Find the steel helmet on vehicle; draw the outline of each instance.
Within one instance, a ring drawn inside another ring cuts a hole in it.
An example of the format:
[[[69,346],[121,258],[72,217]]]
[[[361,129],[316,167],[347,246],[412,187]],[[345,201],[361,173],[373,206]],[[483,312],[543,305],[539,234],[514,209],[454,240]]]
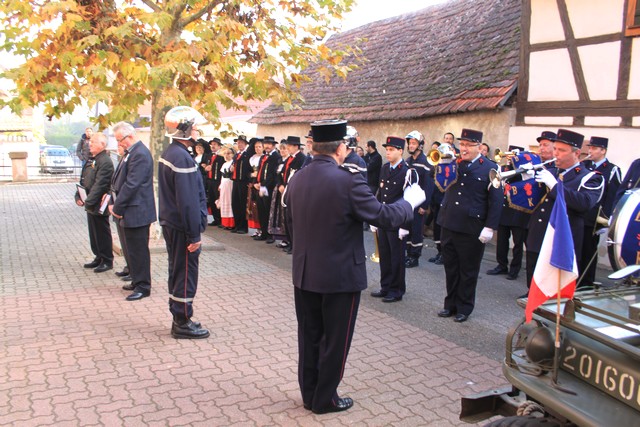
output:
[[[194,125],[206,123],[206,119],[196,110],[191,107],[185,106],[177,106],[168,111],[165,117],[165,136],[172,138],[183,139],[187,140],[191,138],[191,135]]]

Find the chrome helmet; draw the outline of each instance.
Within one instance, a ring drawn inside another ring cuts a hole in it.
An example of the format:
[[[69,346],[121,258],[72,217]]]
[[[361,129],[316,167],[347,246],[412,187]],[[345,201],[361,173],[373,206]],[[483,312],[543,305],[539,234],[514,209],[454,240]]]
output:
[[[165,117],[165,136],[172,138],[189,140],[187,139],[191,139],[191,135],[194,125],[207,123],[206,119],[196,110],[191,107],[185,106],[177,106],[168,111]]]
[[[355,127],[351,126],[347,126],[346,129],[346,134],[344,138],[345,143],[348,148],[353,148],[357,147],[359,134]]]

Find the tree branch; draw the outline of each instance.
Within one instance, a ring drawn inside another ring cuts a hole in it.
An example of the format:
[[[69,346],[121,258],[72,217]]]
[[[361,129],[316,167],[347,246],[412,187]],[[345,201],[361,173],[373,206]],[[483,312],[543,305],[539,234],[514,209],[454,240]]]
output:
[[[162,10],[156,3],[151,0],[140,0],[141,2],[150,8],[155,12],[161,12]]]
[[[212,1],[207,5],[200,10],[191,15],[180,22],[182,28],[199,19],[206,14],[210,12],[219,4],[223,3],[223,1]]]

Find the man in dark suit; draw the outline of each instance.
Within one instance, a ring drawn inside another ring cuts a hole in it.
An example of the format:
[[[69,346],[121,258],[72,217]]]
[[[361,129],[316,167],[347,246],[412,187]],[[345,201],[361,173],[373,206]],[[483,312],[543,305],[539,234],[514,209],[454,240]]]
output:
[[[151,284],[149,239],[150,224],[156,221],[156,207],[153,190],[153,161],[150,151],[141,141],[136,139],[136,133],[134,128],[130,123],[120,122],[113,127],[114,135],[118,143],[125,151],[124,156],[114,174],[112,182],[112,199],[113,203],[109,208],[112,214],[119,222],[124,231],[125,240],[127,247],[129,270],[133,281],[122,289],[134,291],[126,298],[129,302],[150,296]]]
[[[581,259],[584,230],[584,217],[587,212],[594,207],[602,195],[604,185],[602,176],[583,167],[579,159],[581,149],[584,139],[584,135],[564,129],[559,129],[554,142],[555,167],[539,170],[535,174],[536,181],[547,186],[548,190],[547,196],[531,215],[526,245],[527,275],[527,286],[530,287],[533,275],[556,196],[556,186],[558,179],[563,179],[564,196],[577,260]]]
[[[414,170],[420,185],[425,192],[427,199],[422,205],[416,208],[406,246],[405,268],[411,268],[417,267],[422,253],[423,243],[423,229],[427,211],[431,200],[435,185],[433,176],[434,170],[428,163],[426,157],[423,152],[424,142],[424,136],[417,130],[409,133],[406,137],[408,151],[410,155],[406,161],[409,168]]]
[[[606,156],[608,145],[608,138],[592,136],[587,146],[590,159],[583,161],[586,169],[600,173],[603,178],[603,196],[593,208],[588,211],[585,217],[584,237],[581,257],[578,261],[579,272],[582,276],[578,288],[593,286],[595,278],[597,263],[597,254],[600,237],[600,232],[596,230],[597,219],[599,214],[606,218],[610,218],[614,207],[613,202],[621,182],[621,176],[620,169],[608,160]]]
[[[221,147],[221,140],[215,136],[210,142],[210,146],[212,151],[211,157],[208,164],[205,169],[207,176],[205,183],[207,189],[208,205],[213,219],[209,225],[211,226],[215,225],[222,228],[220,210],[216,205],[215,202],[219,197],[219,187],[221,182],[222,176],[220,171],[222,166],[225,162],[224,156],[219,155],[217,154]]]
[[[380,173],[382,165],[382,157],[377,150],[375,141],[371,140],[367,142],[366,153],[364,157],[365,162],[367,166],[367,182],[373,194],[377,192],[378,185],[380,181]]]
[[[250,178],[251,171],[250,160],[251,154],[248,149],[248,142],[245,136],[243,134],[233,141],[238,144],[238,151],[233,160],[231,178],[233,182],[232,193],[232,207],[235,225],[235,228],[231,230],[232,233],[243,234],[247,234],[248,230],[247,213],[247,205],[248,187],[251,177]]]
[[[191,107],[182,106],[171,109],[165,116],[166,137],[172,138],[172,142],[161,155],[158,168],[159,217],[168,254],[168,272],[169,306],[173,319],[171,331],[172,336],[177,339],[201,339],[210,336],[209,331],[201,327],[200,323],[192,321],[193,311],[193,301],[197,292],[198,280],[199,255],[201,251],[201,233],[205,231],[207,221],[206,196],[199,166],[189,154],[187,147],[192,145],[191,136],[197,125],[205,123],[204,117]]]
[[[270,207],[274,190],[276,185],[277,169],[281,159],[279,152],[275,148],[276,141],[274,137],[270,136],[265,136],[263,142],[264,152],[259,163],[256,180],[254,187],[258,192],[259,195],[257,203],[260,226],[262,232],[253,239],[257,241],[266,241],[271,240],[270,243],[273,243],[274,239],[268,232]]]
[[[490,185],[489,172],[496,168],[496,164],[480,154],[479,147],[482,141],[482,131],[463,129],[460,138],[460,158],[458,162],[457,181],[446,189],[437,221],[442,228],[441,234],[442,252],[446,278],[447,295],[444,300],[444,309],[437,314],[441,317],[454,317],[455,322],[465,322],[474,309],[478,275],[486,243],[492,239],[494,232],[498,227],[502,206],[502,191]]]
[[[353,399],[339,397],[337,389],[342,377],[353,334],[361,293],[367,286],[365,255],[363,240],[363,221],[392,230],[411,219],[414,207],[423,202],[424,194],[416,185],[406,191],[405,196],[392,205],[379,203],[369,189],[361,174],[339,166],[347,155],[344,140],[346,120],[328,120],[312,123],[315,155],[311,164],[297,173],[291,180],[285,194],[286,214],[294,243],[292,276],[298,329],[299,361],[298,375],[304,408],[319,414],[347,410],[353,405]]]
[[[86,197],[83,201],[78,191],[75,196],[77,206],[84,206],[87,215],[90,243],[91,249],[95,256],[93,261],[84,265],[85,268],[93,268],[96,273],[107,271],[113,268],[112,236],[109,221],[109,210],[100,210],[104,197],[110,193],[110,186],[114,170],[113,163],[106,149],[107,142],[104,133],[95,133],[88,142],[90,155],[83,167],[80,183],[86,193]]]
[[[397,226],[377,228],[375,224],[371,224],[371,231],[378,234],[378,245],[380,261],[380,290],[372,292],[371,296],[382,299],[384,303],[391,303],[401,301],[406,290],[405,271],[405,243],[411,224],[411,220]],[[383,165],[380,176],[380,183],[376,198],[383,204],[390,204],[402,199],[405,186],[405,178],[409,169],[402,157],[404,152],[405,139],[399,137],[389,136],[383,145],[386,149],[386,157],[388,162]]]

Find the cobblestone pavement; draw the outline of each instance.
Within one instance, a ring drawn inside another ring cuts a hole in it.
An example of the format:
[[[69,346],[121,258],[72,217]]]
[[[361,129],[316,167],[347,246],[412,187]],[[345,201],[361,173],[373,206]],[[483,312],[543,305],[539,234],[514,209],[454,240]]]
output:
[[[195,318],[212,331],[207,340],[176,340],[171,338],[166,283],[166,254],[152,252],[152,297],[130,303],[112,271],[99,274],[81,267],[91,259],[84,211],[73,204],[74,183],[0,184],[0,299],[2,306],[0,349],[0,425],[111,426],[227,426],[340,426],[437,426],[466,425],[458,420],[461,396],[505,384],[498,362],[381,312],[362,305],[340,393],[355,398],[354,408],[341,414],[315,415],[303,409],[297,383],[296,364],[297,357],[296,328],[290,272],[235,249],[204,251],[201,256],[199,288],[195,303]],[[116,257],[116,269],[123,267],[122,257]]]

